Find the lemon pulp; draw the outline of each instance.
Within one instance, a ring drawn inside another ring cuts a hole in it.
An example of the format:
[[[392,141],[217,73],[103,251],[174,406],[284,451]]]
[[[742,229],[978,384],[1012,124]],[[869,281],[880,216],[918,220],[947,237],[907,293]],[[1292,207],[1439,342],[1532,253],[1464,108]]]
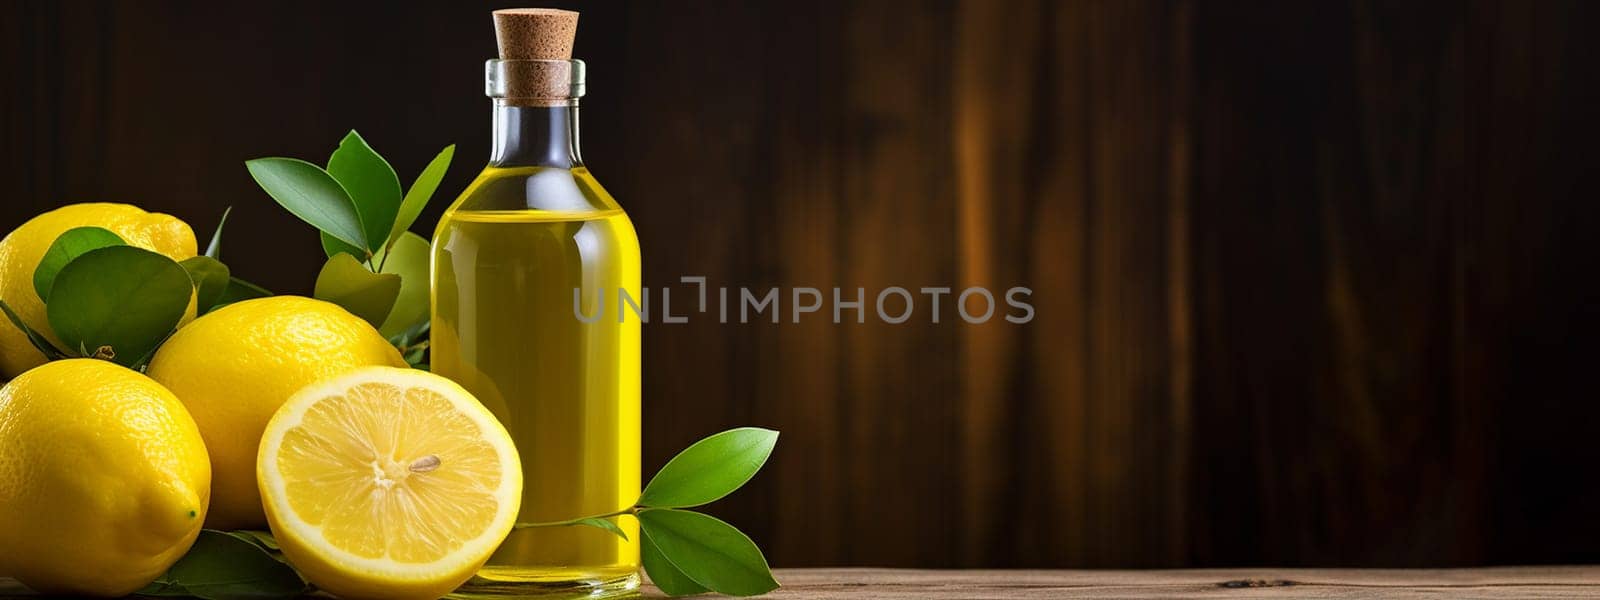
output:
[[[469,394],[444,378],[408,369],[370,366],[299,391],[269,422],[259,457],[261,490],[268,518],[288,557],[317,586],[347,597],[438,597],[472,576],[510,530],[520,504],[521,474],[515,450],[503,427]]]

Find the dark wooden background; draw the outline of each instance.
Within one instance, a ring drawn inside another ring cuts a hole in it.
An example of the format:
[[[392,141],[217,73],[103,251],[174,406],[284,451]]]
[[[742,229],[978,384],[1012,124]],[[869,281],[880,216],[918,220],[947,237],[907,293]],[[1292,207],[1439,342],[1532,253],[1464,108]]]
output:
[[[584,133],[588,162],[636,221],[652,288],[695,274],[725,286],[1031,286],[1038,316],[1030,325],[939,323],[655,325],[646,328],[646,471],[703,434],[746,423],[783,429],[779,452],[756,482],[712,508],[760,541],[775,565],[997,566],[1450,565],[1599,561],[1600,411],[1595,386],[1597,173],[1596,4],[1580,2],[971,2],[585,2],[577,53],[591,64]],[[237,272],[277,290],[308,292],[321,256],[314,235],[256,189],[240,163],[261,155],[324,157],[348,128],[358,128],[409,180],[443,144],[461,144],[443,196],[463,188],[487,154],[489,115],[480,62],[495,51],[486,6],[467,3],[108,3],[4,2],[0,16],[0,227],[61,203],[110,199],[175,213],[206,233],[225,205],[236,208],[224,255]],[[440,199],[416,228],[427,232],[449,198]]]

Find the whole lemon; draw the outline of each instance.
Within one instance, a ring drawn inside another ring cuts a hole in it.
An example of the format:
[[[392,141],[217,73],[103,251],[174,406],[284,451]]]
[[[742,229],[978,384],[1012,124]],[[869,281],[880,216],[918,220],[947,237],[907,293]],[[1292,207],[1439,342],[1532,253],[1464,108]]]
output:
[[[311,383],[360,367],[374,365],[407,366],[398,351],[368,323],[332,303],[296,296],[278,296],[237,302],[200,317],[174,334],[154,355],[147,374],[174,392],[197,422],[212,460],[213,500],[206,527],[221,529],[265,528],[266,520],[256,482],[256,454],[265,426],[277,409],[299,389]]]
[[[175,396],[150,378],[109,362],[92,359],[70,359],[51,362],[28,371],[0,388],[0,571],[41,592],[68,595],[122,596],[142,587],[164,572],[187,551],[196,538],[207,511],[212,469],[198,427]]]
[[[0,241],[0,298],[13,308],[24,323],[42,333],[58,346],[63,346],[47,322],[44,305],[33,287],[33,272],[57,236],[73,228],[91,226],[104,228],[115,233],[127,243],[180,260],[195,256],[197,252],[196,238],[189,225],[171,215],[147,212],[135,206],[115,203],[85,203],[69,205],[43,213],[22,224]],[[0,319],[0,374],[10,378],[45,362],[45,357],[31,345],[25,334],[7,319]]]

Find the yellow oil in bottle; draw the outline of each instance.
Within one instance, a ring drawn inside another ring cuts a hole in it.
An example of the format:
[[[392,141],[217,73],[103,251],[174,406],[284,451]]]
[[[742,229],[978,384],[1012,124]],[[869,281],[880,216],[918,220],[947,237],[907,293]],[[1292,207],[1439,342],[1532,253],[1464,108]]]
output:
[[[538,166],[485,169],[440,220],[434,240],[431,369],[468,389],[500,419],[515,441],[523,464],[524,486],[519,522],[549,522],[607,513],[631,506],[640,493],[640,322],[635,314],[617,312],[619,289],[638,299],[640,288],[640,254],[632,223],[611,197],[580,164],[569,168]],[[630,589],[638,584],[638,524],[632,516],[616,518],[629,540],[589,527],[528,528],[514,531],[464,591],[464,595],[521,595],[540,584],[577,586],[589,590]]]

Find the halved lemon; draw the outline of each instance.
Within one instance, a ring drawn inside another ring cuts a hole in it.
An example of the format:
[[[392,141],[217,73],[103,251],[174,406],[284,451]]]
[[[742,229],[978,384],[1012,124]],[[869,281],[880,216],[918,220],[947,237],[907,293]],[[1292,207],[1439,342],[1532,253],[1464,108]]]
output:
[[[519,459],[507,431],[472,395],[448,379],[417,370],[388,367],[366,367],[304,387],[277,411],[267,426],[258,452],[257,477],[268,522],[287,559],[315,586],[344,598],[434,599],[458,587],[476,572],[511,531],[519,508],[522,480]]]

